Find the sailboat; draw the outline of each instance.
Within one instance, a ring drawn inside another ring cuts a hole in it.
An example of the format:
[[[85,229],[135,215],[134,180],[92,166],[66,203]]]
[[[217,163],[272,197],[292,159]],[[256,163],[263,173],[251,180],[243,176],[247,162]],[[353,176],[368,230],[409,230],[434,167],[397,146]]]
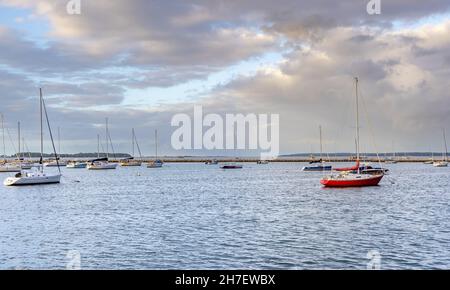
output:
[[[147,168],[162,168],[164,163],[163,162],[162,160],[158,159],[158,132],[159,131],[155,130],[155,160],[151,162],[147,165]]]
[[[448,167],[448,151],[446,139],[445,129],[443,129],[443,133],[444,145],[445,150],[443,154],[443,160],[441,161],[437,161],[433,163],[433,166],[436,167]]]
[[[43,160],[44,143],[43,136],[43,115],[45,112],[46,121],[50,135],[55,156],[57,163],[58,161],[57,154],[54,146],[53,137],[47,112],[44,99],[42,95],[42,89],[40,89],[40,135],[41,149],[40,166],[38,170],[33,172],[28,172],[22,171],[18,173],[13,177],[9,177],[4,181],[4,185],[9,186],[36,185],[51,184],[60,183],[61,177],[61,173],[59,170],[59,174],[53,175],[46,174],[44,171]]]
[[[322,126],[319,126],[320,142],[320,160],[316,163],[320,163],[320,165],[312,166],[307,166],[303,167],[302,171],[309,172],[326,171],[330,171],[332,170],[332,166],[327,165],[323,165],[324,161],[323,160],[323,152],[322,133]]]
[[[98,158],[94,160],[91,160],[89,164],[87,166],[88,170],[113,170],[117,168],[118,164],[109,162],[109,143],[111,140],[109,133],[108,122],[108,118],[106,118],[106,124],[105,128],[106,138],[105,136],[107,149],[106,152],[106,158],[100,158],[100,137],[98,134]]]
[[[4,117],[3,114],[0,114],[1,118],[2,130],[2,137],[3,151],[3,155],[4,159],[0,164],[0,173],[6,173],[19,172],[23,169],[19,165],[12,163],[8,163],[6,153],[5,133],[4,121]]]
[[[356,157],[356,165],[347,171],[342,171],[325,177],[321,180],[321,184],[327,187],[356,187],[377,186],[385,175],[383,171],[379,173],[375,174],[367,174],[361,173],[360,164],[360,136],[359,113],[358,77],[355,78],[356,96]]]
[[[142,161],[138,160],[135,160],[135,143],[137,146],[137,148],[140,155],[141,160],[142,158],[142,156],[135,132],[135,130],[133,127],[132,132],[132,157],[130,158],[125,159],[120,162],[120,165],[124,167],[138,167],[142,166]]]

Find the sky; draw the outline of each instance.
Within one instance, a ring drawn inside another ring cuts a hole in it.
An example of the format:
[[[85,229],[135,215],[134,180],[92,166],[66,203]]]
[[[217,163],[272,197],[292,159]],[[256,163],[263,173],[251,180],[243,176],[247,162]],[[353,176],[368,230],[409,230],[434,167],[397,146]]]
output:
[[[39,124],[38,89],[43,88],[54,133],[61,127],[61,146],[63,153],[96,152],[97,133],[103,135],[105,118],[109,117],[111,135],[116,151],[131,152],[131,128],[135,128],[137,137],[144,155],[152,154],[154,149],[154,129],[159,131],[160,155],[255,155],[259,152],[175,151],[169,142],[174,128],[170,126],[171,118],[178,113],[193,114],[194,105],[201,105],[207,113],[280,114],[280,145],[282,154],[319,152],[319,125],[323,128],[324,150],[330,152],[348,152],[354,150],[354,76],[360,78],[362,105],[362,150],[373,152],[410,151],[443,151],[442,129],[446,127],[450,134],[450,1],[436,0],[381,0],[381,14],[369,15],[365,7],[370,0],[349,0],[345,1],[255,0],[162,1],[158,0],[81,0],[81,15],[67,14],[67,0],[0,0],[0,112],[4,114],[12,142],[7,138],[8,155],[14,152],[18,121],[22,123],[23,135],[30,150],[38,151]],[[45,151],[51,151],[47,141]]]

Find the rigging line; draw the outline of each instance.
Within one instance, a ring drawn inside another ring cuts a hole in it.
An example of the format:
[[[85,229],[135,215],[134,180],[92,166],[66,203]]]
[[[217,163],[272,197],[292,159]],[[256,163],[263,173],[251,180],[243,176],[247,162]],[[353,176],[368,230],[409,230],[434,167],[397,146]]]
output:
[[[101,149],[103,152],[102,154],[100,151],[100,157],[103,155],[105,155],[106,158],[106,153],[105,148],[102,143],[101,141],[99,144]],[[104,139],[102,135],[100,134],[98,134],[100,140],[103,140]]]
[[[376,154],[378,162],[380,167],[382,167],[381,160],[379,155],[378,146],[375,140],[373,127],[371,122],[370,121],[370,120],[367,108],[364,95],[362,94],[362,90],[360,90],[360,95],[362,100],[363,108],[365,113],[366,121],[367,121],[370,133]]]
[[[9,140],[14,151],[15,152],[17,152],[16,149],[14,142],[12,139],[12,137],[10,133],[9,128],[5,128],[8,136],[9,138]],[[17,156],[16,157],[19,161],[20,159],[18,153],[13,154]]]
[[[28,151],[29,159],[31,160],[32,157],[31,152],[28,147],[28,145],[25,140],[24,138],[23,143],[24,145],[26,150]]]
[[[136,147],[137,147],[140,158],[142,161],[142,156],[140,147],[137,139],[136,134],[134,134],[135,144],[136,142]]]
[[[50,124],[46,107],[44,98],[42,98],[42,103],[46,118],[48,128],[52,143],[52,145],[55,157],[56,160],[59,173],[61,176],[61,169],[59,163],[59,157],[56,151],[56,148],[54,143],[53,136]]]
[[[111,147],[114,158],[117,159],[117,157],[115,153],[114,147],[112,142],[111,135],[110,135],[108,130],[108,135],[107,137],[109,140]]]

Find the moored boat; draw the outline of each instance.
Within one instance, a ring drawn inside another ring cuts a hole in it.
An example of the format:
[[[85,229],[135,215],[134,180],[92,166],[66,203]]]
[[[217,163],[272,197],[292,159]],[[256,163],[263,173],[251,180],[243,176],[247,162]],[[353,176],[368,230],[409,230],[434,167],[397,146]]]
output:
[[[220,168],[223,169],[227,170],[232,169],[242,169],[243,167],[242,165],[234,164],[226,164],[228,165],[224,165]]]
[[[142,161],[138,160],[135,159],[135,147],[137,146],[138,151],[140,156],[140,159],[142,159],[142,156],[138,141],[135,133],[135,129],[133,127],[132,132],[132,157],[121,160],[120,165],[123,167],[138,167],[142,166]]]
[[[114,163],[110,163],[108,160],[108,158],[100,158],[102,159],[97,159],[90,161],[87,165],[87,169],[90,170],[113,170],[117,168],[118,164]]]
[[[442,159],[441,161],[437,161],[433,162],[433,166],[438,168],[447,167],[448,167],[448,151],[446,138],[445,129],[443,129],[444,150],[443,154]]]
[[[87,168],[87,165],[89,165],[85,162],[79,162],[71,161],[73,162],[68,162],[66,166],[67,168],[72,169],[83,169]]]
[[[13,177],[8,177],[4,182],[4,186],[16,186],[35,185],[39,185],[60,183],[61,178],[61,174],[59,166],[58,167],[59,174],[55,174],[51,175],[44,172],[43,159],[44,144],[43,137],[43,115],[45,111],[46,119],[50,136],[52,136],[48,114],[46,109],[45,102],[42,95],[42,89],[40,89],[40,113],[41,149],[40,166],[38,171],[34,172],[28,172],[22,171],[18,173]],[[55,159],[58,160],[57,154],[55,150]],[[53,137],[51,138],[52,144],[54,149]]]
[[[384,174],[370,175],[372,174],[360,174],[350,173],[348,174],[344,173],[340,173],[335,175],[331,175],[322,179],[320,183],[326,187],[339,187],[343,188],[348,187],[356,187],[377,186],[384,176]]]
[[[341,188],[352,187],[358,187],[377,186],[384,177],[385,173],[382,168],[379,172],[371,172],[374,174],[365,174],[361,172],[360,163],[360,137],[359,114],[359,107],[358,84],[358,78],[355,78],[356,96],[356,162],[355,166],[347,168],[337,168],[338,173],[329,175],[325,177],[321,180],[321,184],[326,187],[337,187]]]
[[[323,160],[323,152],[322,133],[322,126],[319,126],[320,144],[320,158],[319,160],[311,161],[310,164],[317,164],[319,165],[314,165],[306,166],[302,168],[302,171],[307,172],[317,172],[330,171],[332,170],[332,166],[330,165],[324,165],[325,162]]]
[[[164,164],[164,163],[162,160],[158,159],[158,132],[159,131],[155,130],[155,160],[150,162],[147,164],[147,168],[151,168],[149,169],[156,168],[162,168]]]

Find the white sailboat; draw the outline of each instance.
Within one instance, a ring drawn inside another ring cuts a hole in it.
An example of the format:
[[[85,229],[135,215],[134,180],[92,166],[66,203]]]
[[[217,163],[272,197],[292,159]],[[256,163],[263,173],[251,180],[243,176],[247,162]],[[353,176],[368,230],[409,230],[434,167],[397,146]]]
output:
[[[448,151],[446,139],[445,129],[443,129],[444,148],[445,150],[443,154],[443,160],[441,161],[437,161],[433,163],[433,166],[436,167],[448,167]]]
[[[118,164],[116,163],[110,163],[109,160],[109,146],[110,138],[108,124],[108,118],[106,118],[106,125],[105,129],[106,137],[106,158],[100,158],[100,137],[98,134],[98,159],[94,160],[91,161],[87,166],[88,170],[113,170],[117,168]]]
[[[138,167],[142,166],[142,156],[135,132],[135,130],[133,127],[132,132],[132,157],[121,161],[120,164],[121,166],[126,167]],[[135,147],[137,147],[140,156],[140,160],[135,160]]]
[[[155,131],[155,160],[151,162],[147,165],[147,168],[162,168],[164,163],[163,162],[162,160],[158,159],[158,133],[156,129]]]
[[[9,163],[8,162],[6,158],[6,150],[5,135],[4,118],[3,114],[0,114],[1,118],[2,130],[2,137],[3,151],[3,155],[4,159],[0,164],[0,173],[6,173],[19,172],[22,170],[19,164]]]
[[[43,113],[45,112],[47,124],[50,134],[53,148],[55,149],[51,130],[47,112],[42,94],[42,89],[40,89],[40,115],[41,147],[41,151],[40,166],[38,171],[32,172],[28,172],[22,171],[18,173],[13,177],[9,177],[4,181],[4,185],[7,186],[37,185],[50,184],[60,183],[61,176],[61,172],[55,175],[46,174],[42,165],[43,157],[44,146],[43,133]],[[54,150],[55,156],[57,157],[56,150]]]

